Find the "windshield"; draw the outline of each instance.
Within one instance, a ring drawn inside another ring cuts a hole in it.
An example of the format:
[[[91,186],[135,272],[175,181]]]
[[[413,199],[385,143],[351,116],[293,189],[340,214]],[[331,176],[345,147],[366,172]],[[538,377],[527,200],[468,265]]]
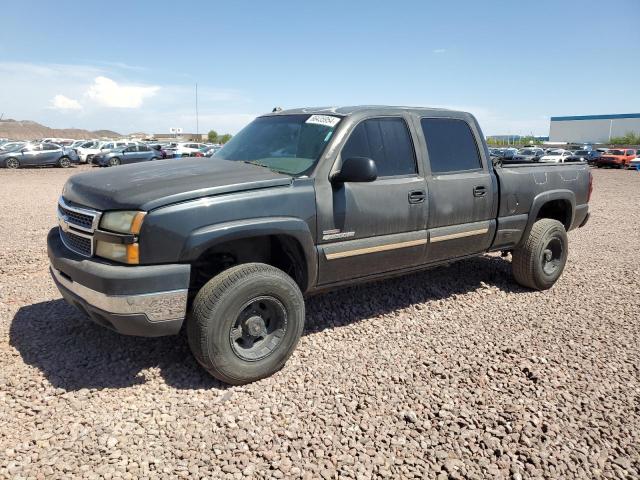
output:
[[[550,152],[546,155],[551,156],[559,156],[563,155],[564,152],[558,151],[552,151],[554,152]]]
[[[234,161],[244,161],[267,167],[272,170],[294,176],[304,175],[311,171],[319,159],[340,120],[340,117],[325,115],[275,115],[257,118],[237,134],[216,153],[215,158]]]
[[[524,155],[535,155],[535,152],[532,150],[528,149],[524,149],[520,151],[519,154]]]
[[[579,150],[574,153],[577,155],[587,155],[590,153],[586,150]]]
[[[610,155],[624,155],[624,152],[621,150],[611,150],[607,152]]]

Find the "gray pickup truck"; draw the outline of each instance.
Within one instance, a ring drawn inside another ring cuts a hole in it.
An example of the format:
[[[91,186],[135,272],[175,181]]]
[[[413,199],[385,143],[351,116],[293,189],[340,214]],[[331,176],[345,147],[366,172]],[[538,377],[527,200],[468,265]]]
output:
[[[364,106],[337,108],[310,108],[275,112],[255,119],[210,159],[165,160],[76,175],[67,181],[58,204],[58,226],[47,235],[52,277],[64,298],[99,324],[128,335],[155,336],[177,334],[185,321],[188,341],[196,359],[208,372],[225,382],[238,385],[266,377],[282,367],[295,348],[305,324],[304,296],[337,286],[409,272],[493,251],[511,252],[514,278],[525,287],[541,290],[552,287],[562,273],[568,254],[567,231],[586,224],[593,178],[586,164],[536,164],[493,166],[476,118],[467,113],[440,109]]]

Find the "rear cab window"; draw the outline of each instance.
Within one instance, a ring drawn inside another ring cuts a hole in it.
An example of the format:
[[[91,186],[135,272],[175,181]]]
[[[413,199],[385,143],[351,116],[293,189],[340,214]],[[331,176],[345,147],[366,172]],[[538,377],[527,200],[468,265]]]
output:
[[[420,122],[425,139],[432,174],[438,174],[453,173],[465,171],[481,170],[483,168],[477,143],[469,124],[465,120],[446,118],[422,118]]]

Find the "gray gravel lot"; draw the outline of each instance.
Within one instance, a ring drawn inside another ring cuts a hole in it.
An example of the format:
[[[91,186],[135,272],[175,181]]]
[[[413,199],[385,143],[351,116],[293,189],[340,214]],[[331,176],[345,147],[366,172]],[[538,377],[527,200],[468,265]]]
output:
[[[307,327],[296,352],[282,371],[267,379],[244,387],[225,387],[205,374],[191,357],[185,336],[152,339],[124,337],[91,324],[63,302],[48,275],[45,236],[55,222],[55,205],[66,177],[87,167],[68,170],[50,169],[0,171],[0,477],[59,478],[255,477],[292,478],[639,478],[640,469],[640,175],[633,171],[596,170],[591,220],[585,228],[570,233],[570,258],[563,277],[550,292],[531,292],[518,287],[511,278],[509,260],[487,256],[422,273],[334,292],[308,300]]]

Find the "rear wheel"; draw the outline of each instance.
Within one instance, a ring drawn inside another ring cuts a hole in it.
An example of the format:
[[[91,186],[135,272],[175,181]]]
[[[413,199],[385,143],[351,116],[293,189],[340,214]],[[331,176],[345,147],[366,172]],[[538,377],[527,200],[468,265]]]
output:
[[[281,369],[295,348],[304,328],[305,307],[301,291],[293,279],[281,270],[266,264],[252,263],[232,267],[212,279],[200,290],[194,301],[192,314],[188,320],[187,334],[191,349],[196,359],[211,375],[229,384],[245,384],[271,375]]]
[[[120,160],[118,157],[114,157],[108,160],[108,166],[110,166],[111,167],[120,165]]]
[[[557,220],[549,219],[541,219],[535,222],[524,245],[514,250],[512,258],[512,266],[514,277],[519,284],[533,289],[544,290],[552,287],[561,275],[568,256],[568,238],[563,224]]]
[[[58,166],[62,168],[67,168],[71,166],[71,160],[67,157],[61,157],[58,162]]]
[[[9,169],[15,169],[19,168],[20,164],[19,162],[16,158],[10,157],[12,158],[8,158],[5,162],[5,167]]]

